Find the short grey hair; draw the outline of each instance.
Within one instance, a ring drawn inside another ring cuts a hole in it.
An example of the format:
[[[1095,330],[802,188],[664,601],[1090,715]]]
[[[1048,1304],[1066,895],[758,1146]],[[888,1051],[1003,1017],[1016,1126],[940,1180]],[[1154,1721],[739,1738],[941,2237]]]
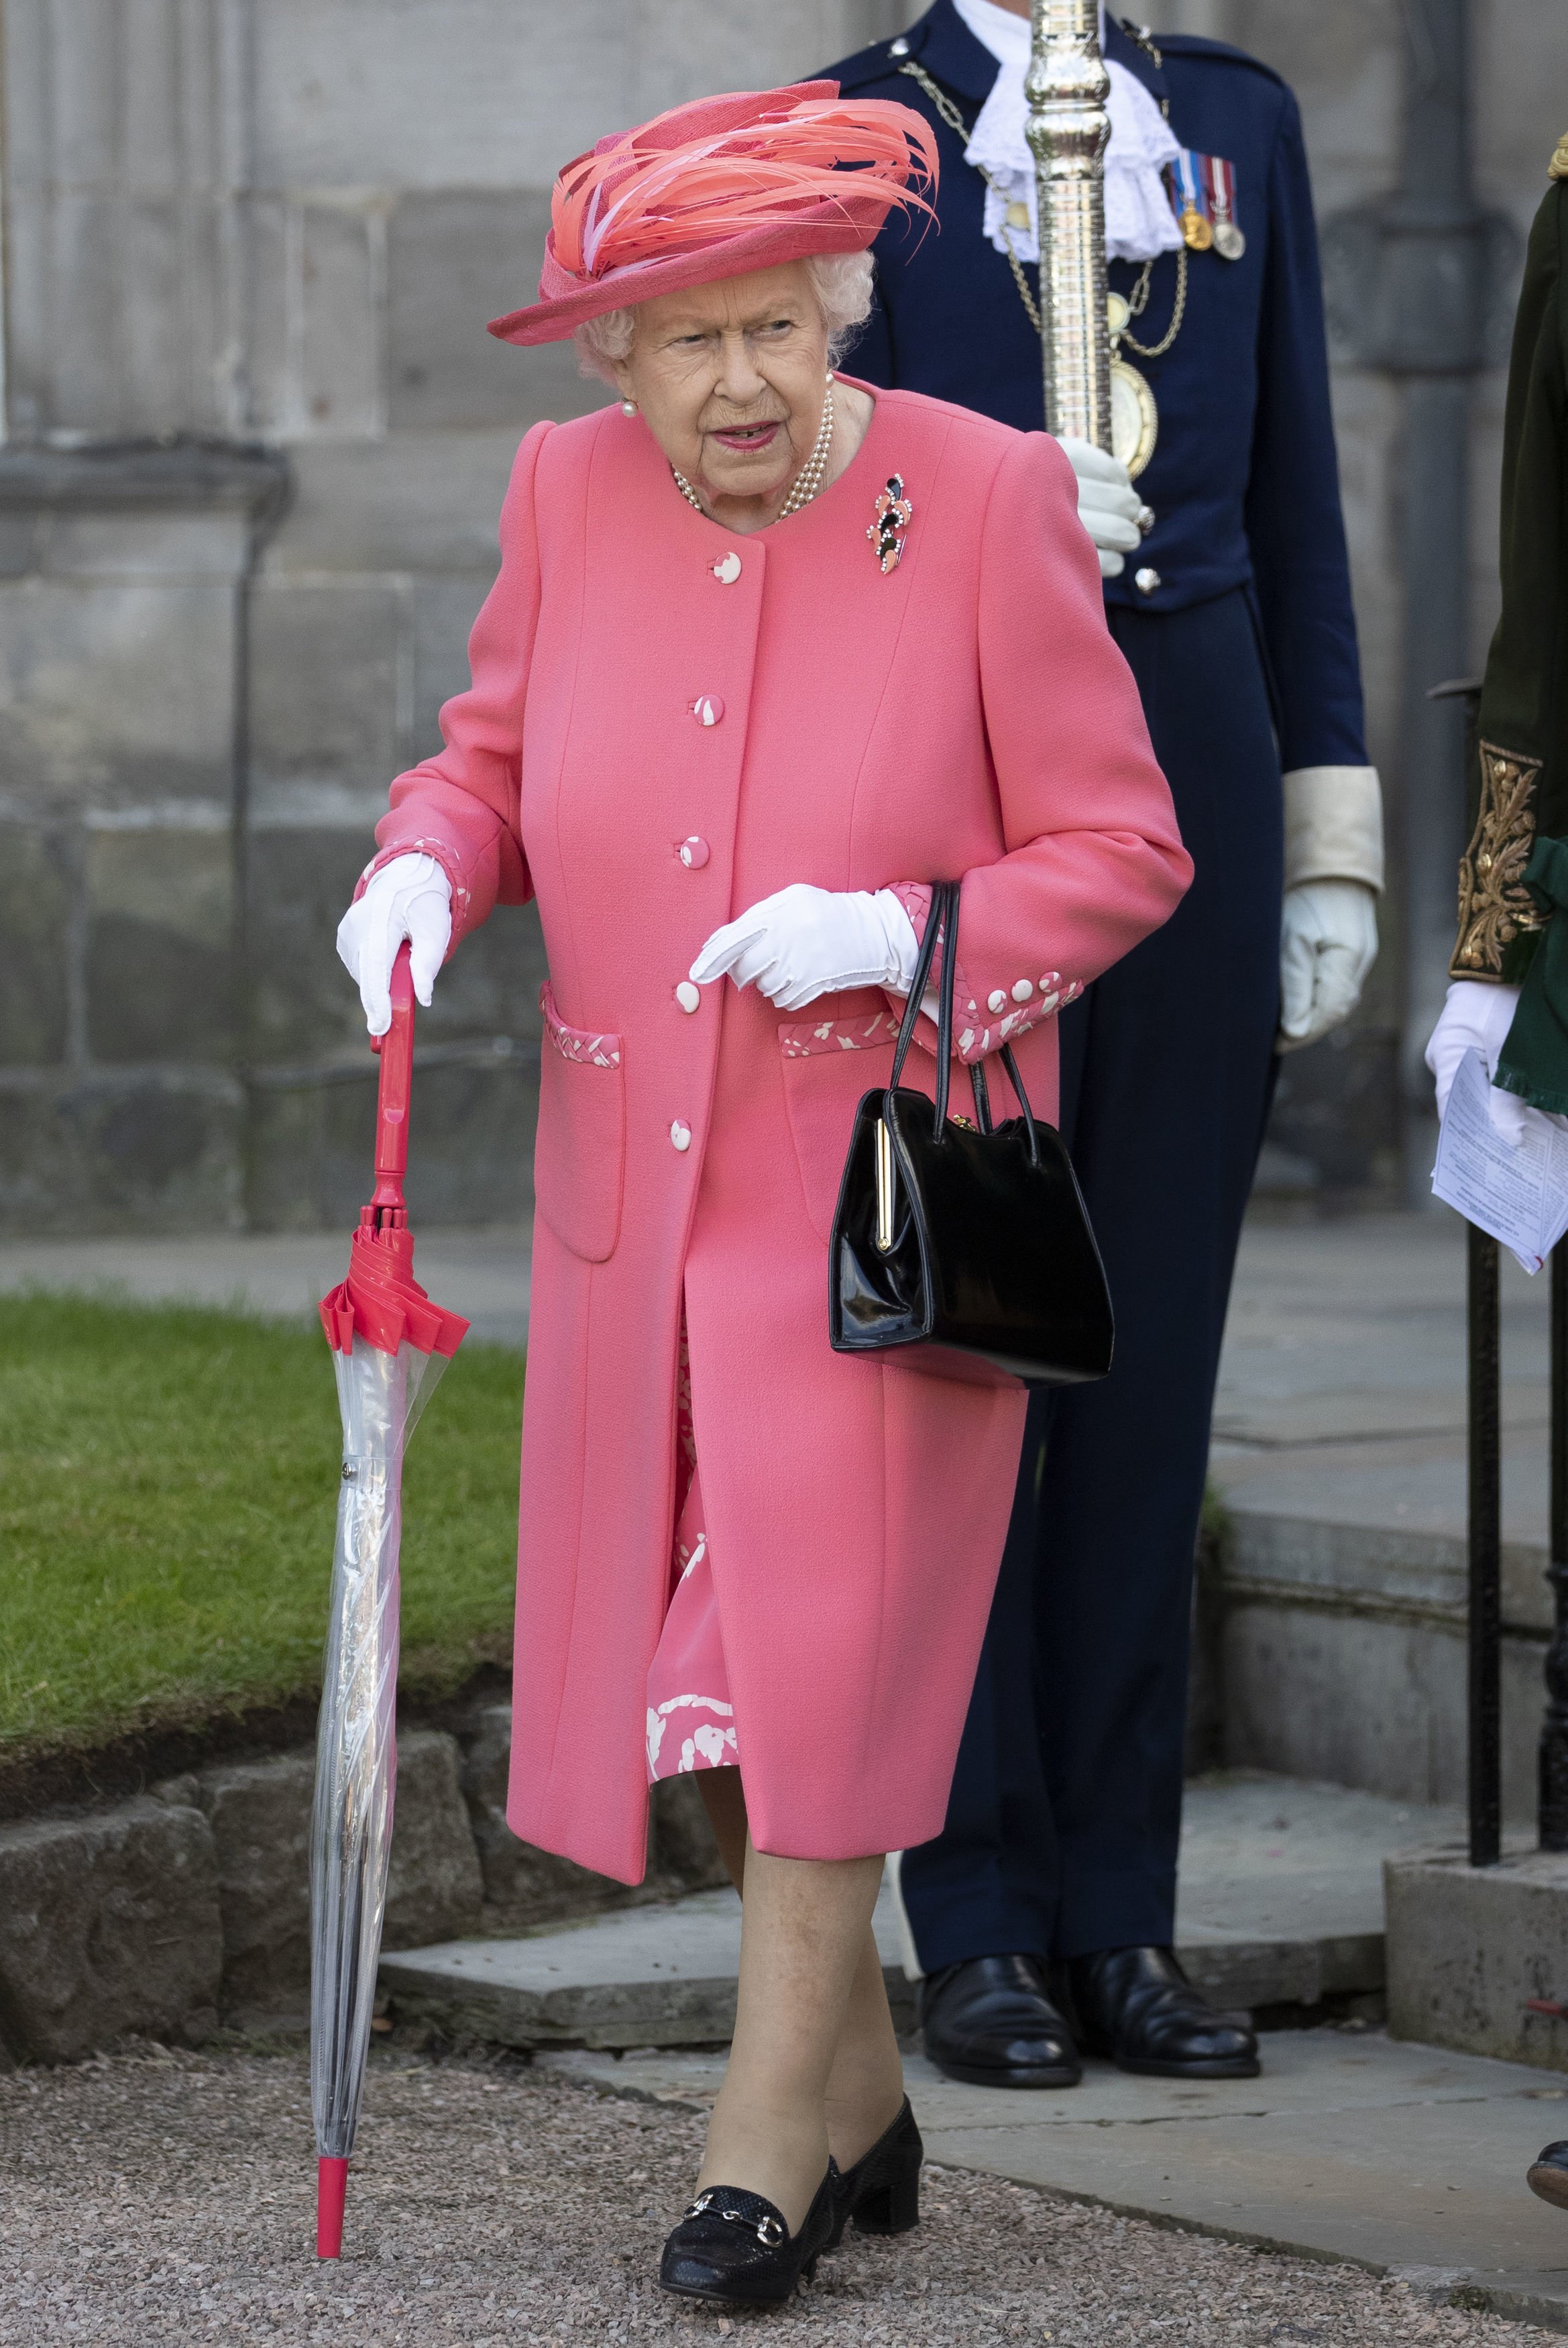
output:
[[[827,335],[829,364],[836,367],[870,313],[875,269],[869,251],[810,256],[804,264]],[[574,331],[580,374],[615,385],[614,366],[630,355],[634,340],[636,312],[631,306],[599,313]]]

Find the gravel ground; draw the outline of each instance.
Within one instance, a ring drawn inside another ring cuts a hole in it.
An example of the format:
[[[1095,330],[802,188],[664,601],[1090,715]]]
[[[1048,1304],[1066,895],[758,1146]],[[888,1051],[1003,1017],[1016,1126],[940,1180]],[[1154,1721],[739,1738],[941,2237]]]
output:
[[[15,2348],[57,2343],[333,2343],[333,2348],[552,2348],[660,2339],[699,2343],[766,2329],[770,2343],[854,2343],[854,2348],[968,2348],[1048,2341],[1056,2348],[1124,2348],[1124,2343],[1430,2343],[1453,2348],[1546,2348],[1552,2335],[1486,2315],[1442,2308],[1359,2271],[1256,2254],[951,2170],[928,2175],[920,2233],[896,2243],[847,2240],[786,2312],[726,2316],[665,2299],[654,2281],[660,2244],[691,2189],[702,2124],[690,2112],[616,2096],[508,2061],[439,2060],[377,2047],[350,2190],[346,2257],[334,2268],[313,2260],[313,2164],[305,2067],[301,2056],[130,2052],[68,2069],[0,2076],[0,2342]]]

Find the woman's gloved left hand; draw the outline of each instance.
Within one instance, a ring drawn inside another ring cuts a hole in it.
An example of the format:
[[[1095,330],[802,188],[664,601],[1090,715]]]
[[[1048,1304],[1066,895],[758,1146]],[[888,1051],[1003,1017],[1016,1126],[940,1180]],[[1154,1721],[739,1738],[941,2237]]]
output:
[[[906,995],[915,974],[919,947],[908,916],[894,891],[832,891],[799,882],[770,895],[712,934],[691,968],[690,978],[701,986],[728,975],[739,988],[752,983],[781,1009],[797,1010],[825,994],[877,985]]]

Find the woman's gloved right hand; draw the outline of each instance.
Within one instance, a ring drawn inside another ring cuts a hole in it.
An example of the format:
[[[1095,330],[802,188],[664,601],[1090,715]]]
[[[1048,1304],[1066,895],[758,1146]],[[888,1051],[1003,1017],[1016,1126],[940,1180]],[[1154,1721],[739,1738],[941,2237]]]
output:
[[[452,930],[450,880],[436,859],[422,852],[398,856],[378,870],[340,922],[336,936],[337,953],[358,986],[369,1032],[374,1037],[386,1034],[391,1026],[390,980],[396,955],[405,937],[411,947],[411,976],[417,1001],[429,1007],[435,978],[446,955]]]
[[[1124,567],[1123,556],[1137,550],[1153,518],[1122,462],[1081,438],[1063,437],[1059,442],[1073,469],[1077,482],[1079,519],[1097,549],[1102,578],[1120,576]]]

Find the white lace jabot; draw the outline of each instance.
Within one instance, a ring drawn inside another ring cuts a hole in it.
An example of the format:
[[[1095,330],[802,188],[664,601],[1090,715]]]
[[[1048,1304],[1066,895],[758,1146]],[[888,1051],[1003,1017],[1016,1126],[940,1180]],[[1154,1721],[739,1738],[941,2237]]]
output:
[[[988,170],[997,186],[987,189],[984,224],[989,241],[1005,254],[1009,238],[1020,261],[1039,258],[1034,160],[1025,139],[1027,110],[1023,88],[1030,51],[1030,22],[989,0],[954,0],[955,9],[968,28],[999,61],[1000,71],[974,126],[965,160]],[[1153,97],[1140,81],[1118,63],[1108,60],[1111,136],[1105,157],[1104,197],[1108,258],[1142,261],[1180,247],[1182,237],[1160,172],[1181,150]],[[1009,206],[1027,206],[1028,226],[1009,221]]]

